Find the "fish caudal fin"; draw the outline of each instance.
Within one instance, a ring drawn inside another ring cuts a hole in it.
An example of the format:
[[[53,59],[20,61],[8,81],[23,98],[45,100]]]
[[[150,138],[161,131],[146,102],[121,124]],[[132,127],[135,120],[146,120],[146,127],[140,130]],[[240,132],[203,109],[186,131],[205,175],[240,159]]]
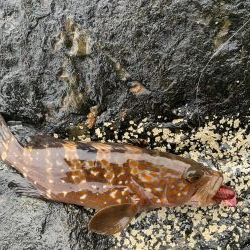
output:
[[[22,155],[24,149],[23,148],[18,142],[11,132],[6,123],[3,117],[0,114],[0,159],[14,166],[15,168],[15,162],[18,162],[18,159],[20,159]]]
[[[135,204],[127,203],[123,203],[125,204],[112,205],[104,208],[97,212],[94,216],[89,223],[89,230],[96,233],[101,234],[112,235],[120,232],[127,226],[137,213],[138,211],[138,206]]]

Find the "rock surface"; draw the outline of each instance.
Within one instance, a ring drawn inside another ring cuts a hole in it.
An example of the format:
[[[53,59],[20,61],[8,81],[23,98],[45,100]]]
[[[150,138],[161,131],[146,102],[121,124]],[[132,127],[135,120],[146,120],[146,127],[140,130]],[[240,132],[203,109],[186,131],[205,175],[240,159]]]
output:
[[[229,1],[165,1],[161,0],[147,1],[115,1],[103,0],[99,1],[9,0],[0,0],[0,111],[9,120],[19,121],[10,124],[19,139],[24,142],[27,135],[39,132],[68,134],[79,139],[119,140],[124,141],[130,138],[144,138],[149,146],[189,156],[195,159],[216,163],[218,168],[225,173],[227,182],[236,187],[237,194],[243,199],[236,209],[213,208],[205,209],[181,208],[155,211],[141,216],[121,236],[110,238],[87,233],[86,225],[93,212],[73,206],[45,202],[23,197],[17,197],[7,186],[13,178],[23,178],[5,165],[1,164],[0,171],[0,249],[122,249],[166,249],[219,249],[246,249],[250,248],[249,197],[249,147],[250,143],[248,122],[250,102],[250,48],[249,44],[250,28],[250,2],[241,0]],[[235,116],[227,120],[212,117]],[[79,128],[70,129],[80,123]]]
[[[202,117],[206,114],[216,113],[233,115],[240,113],[244,115],[249,114],[250,77],[249,72],[250,52],[249,45],[250,23],[248,22],[250,6],[248,1],[187,1],[114,1],[66,1],[0,0],[0,8],[1,45],[0,43],[1,59],[0,86],[1,90],[1,113],[37,124],[48,124],[58,127],[67,122],[82,119],[89,111],[90,106],[98,105],[100,110],[99,122],[120,119],[124,116],[134,119],[139,119],[144,116],[164,115],[170,118],[177,115],[192,119],[198,116]],[[230,41],[220,48],[231,37]]]

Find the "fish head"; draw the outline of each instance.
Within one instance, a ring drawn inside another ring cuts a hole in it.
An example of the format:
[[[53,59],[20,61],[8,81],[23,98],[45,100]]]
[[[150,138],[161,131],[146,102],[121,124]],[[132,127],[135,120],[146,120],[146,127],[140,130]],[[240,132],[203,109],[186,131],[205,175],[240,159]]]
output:
[[[189,188],[194,190],[193,194],[190,198],[185,204],[189,205],[202,206],[206,206],[213,205],[219,202],[214,199],[214,198],[218,191],[222,185],[223,181],[223,177],[222,173],[204,166],[203,165],[198,163],[186,169],[182,176],[183,180],[186,182],[189,187]]]
[[[168,204],[172,206],[187,205],[202,206],[202,207],[216,204],[220,203],[225,200],[235,199],[235,194],[233,190],[223,185],[223,177],[222,173],[207,167],[199,163],[190,160],[181,166],[181,171],[179,171],[179,175],[173,176],[169,186],[167,184],[165,197]],[[226,205],[226,203],[223,204]]]

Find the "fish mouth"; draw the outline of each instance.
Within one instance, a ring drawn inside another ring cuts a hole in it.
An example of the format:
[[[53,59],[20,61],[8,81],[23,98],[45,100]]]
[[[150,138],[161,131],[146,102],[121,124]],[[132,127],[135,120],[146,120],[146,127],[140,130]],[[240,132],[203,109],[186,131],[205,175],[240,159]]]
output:
[[[211,179],[212,180],[206,184],[198,193],[199,198],[201,206],[205,206],[219,204],[226,206],[235,206],[237,202],[236,200],[236,196],[235,191],[231,188],[227,186],[223,185],[223,177],[221,176],[215,176],[215,177]]]
[[[222,185],[220,187],[213,198],[213,200],[217,203],[221,203],[221,205],[228,206],[235,206],[237,202],[236,198],[236,194],[234,190],[228,186]]]
[[[235,191],[231,188],[224,185],[223,184],[223,179],[222,175],[218,173],[218,175],[216,175],[212,178],[202,187],[198,190],[197,191],[187,204],[188,205],[192,205],[201,206],[203,207],[211,205],[220,204],[226,206],[235,206],[237,201],[236,200],[236,196]]]
[[[199,188],[189,201],[187,204],[187,205],[191,205],[205,207],[211,205],[213,205],[219,203],[219,201],[213,199],[216,195],[221,186],[222,186],[223,178],[221,175],[216,175],[207,182],[203,184],[201,188]]]

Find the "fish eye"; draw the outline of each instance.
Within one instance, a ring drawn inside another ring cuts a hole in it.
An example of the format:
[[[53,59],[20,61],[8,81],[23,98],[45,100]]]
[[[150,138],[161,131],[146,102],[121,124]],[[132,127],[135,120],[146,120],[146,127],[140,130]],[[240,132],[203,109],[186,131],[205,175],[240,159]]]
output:
[[[191,183],[194,183],[200,180],[203,175],[203,172],[200,170],[196,168],[192,167],[190,167],[184,174],[184,179]]]

